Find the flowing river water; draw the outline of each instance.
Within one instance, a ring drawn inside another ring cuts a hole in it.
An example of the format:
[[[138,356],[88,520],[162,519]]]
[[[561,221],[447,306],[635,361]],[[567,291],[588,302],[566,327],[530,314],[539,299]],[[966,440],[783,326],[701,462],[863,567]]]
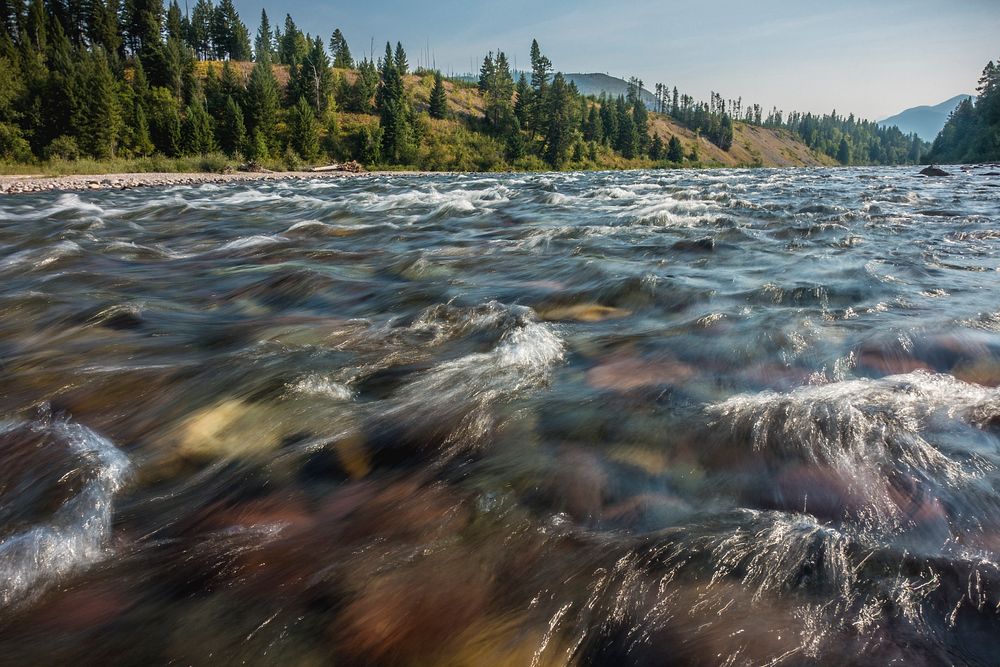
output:
[[[2,664],[603,665],[991,665],[1000,659],[1000,176],[980,168],[928,180],[911,168],[383,177],[15,196],[0,200],[0,658]]]

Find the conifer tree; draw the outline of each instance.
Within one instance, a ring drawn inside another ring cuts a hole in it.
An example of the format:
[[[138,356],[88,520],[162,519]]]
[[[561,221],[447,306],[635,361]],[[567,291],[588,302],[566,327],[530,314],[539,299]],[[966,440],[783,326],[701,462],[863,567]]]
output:
[[[292,109],[289,116],[289,122],[290,142],[292,147],[301,158],[308,161],[314,159],[319,152],[318,131],[318,124],[312,107],[305,97],[300,97],[298,102]]]
[[[843,165],[849,165],[851,161],[851,155],[850,146],[846,138],[842,138],[839,147],[837,159]]]
[[[299,63],[305,56],[310,46],[307,42],[305,36],[297,27],[294,21],[290,15],[286,14],[284,29],[281,35],[278,45],[278,61],[280,64],[291,65]]]
[[[218,126],[219,143],[225,153],[232,156],[245,150],[247,138],[244,116],[239,104],[230,96],[226,100],[221,122]]]
[[[88,38],[92,46],[101,46],[107,54],[110,62],[118,59],[122,44],[118,16],[118,5],[117,0],[90,0],[90,11],[88,19]]]
[[[391,163],[397,164],[405,162],[411,148],[410,110],[404,87],[402,75],[396,65],[396,61],[390,44],[387,43],[384,57],[380,63],[381,67],[380,71],[381,81],[376,97],[376,106],[380,117],[382,133],[382,158]]]
[[[659,134],[656,134],[651,142],[649,150],[649,156],[652,160],[657,161],[661,160],[663,157],[665,148],[662,140]]]
[[[98,159],[114,158],[122,120],[114,79],[105,54],[101,48],[85,53],[77,70],[78,79],[77,90],[79,102],[74,110],[72,124],[81,149],[84,153]]]
[[[617,118],[617,135],[614,144],[614,148],[626,158],[631,159],[635,157],[639,149],[639,145],[638,134],[633,119],[632,111],[623,97],[619,96],[615,105]]]
[[[259,60],[263,57],[273,60],[274,52],[274,38],[266,11],[262,9],[260,23],[254,45],[254,59]]]
[[[603,124],[598,109],[596,105],[590,105],[589,107],[584,134],[584,139],[589,142],[602,143],[604,134],[603,131]]]
[[[439,119],[444,119],[448,116],[447,97],[442,76],[440,71],[436,71],[434,78],[434,85],[430,95],[429,106],[429,114],[432,118]]]
[[[552,67],[551,61],[541,53],[537,40],[533,40],[530,53],[532,71],[531,80],[532,93],[531,98],[532,105],[529,114],[528,130],[532,136],[543,129],[548,101],[548,88]]]
[[[188,42],[194,50],[198,59],[203,60],[209,58],[213,50],[212,40],[214,31],[214,22],[215,10],[210,0],[197,0],[192,10],[190,26],[190,34]]]
[[[401,77],[405,77],[409,72],[408,68],[409,68],[407,56],[400,41],[397,43],[394,55],[394,61],[395,67]]]
[[[483,95],[485,104],[485,115],[487,122],[494,131],[500,133],[508,128],[513,112],[512,99],[514,92],[514,84],[507,58],[503,52],[499,52],[495,60],[491,51],[484,60],[480,75],[479,88]]]
[[[315,114],[322,115],[325,111],[333,92],[333,82],[329,59],[325,51],[322,40],[318,35],[311,44],[311,48],[300,64],[294,68],[294,81],[290,84],[290,89],[296,91],[300,97],[304,96],[312,107]]]
[[[332,67],[340,69],[354,69],[354,64],[350,49],[343,34],[339,28],[335,29],[330,41],[330,50],[333,60]]]
[[[144,106],[133,101],[133,112],[131,125],[132,129],[132,142],[131,149],[133,154],[139,156],[147,156],[153,153],[155,149],[150,136],[149,126],[144,108]]]
[[[381,82],[379,71],[371,60],[365,59],[358,66],[358,75],[353,85],[348,89],[346,97],[346,110],[358,113],[370,113],[373,109],[372,103]]]
[[[679,164],[683,162],[684,157],[682,144],[676,136],[671,136],[671,137],[668,143],[667,156],[667,160],[670,162]]]
[[[199,96],[187,106],[182,133],[185,153],[194,154],[206,154],[213,151],[215,147],[213,122],[206,109],[203,96]]]
[[[183,16],[177,0],[171,0],[167,10],[166,19],[166,28],[167,36],[176,39],[186,40],[188,36],[184,33],[183,24]]]
[[[529,88],[525,74],[522,71],[515,88],[516,99],[514,105],[514,114],[522,128],[528,126],[531,106],[531,89]]]
[[[558,169],[565,163],[570,148],[574,142],[573,129],[573,101],[570,89],[561,73],[557,72],[547,93],[546,114],[539,117],[546,119],[548,123],[544,136],[544,158],[553,168]]]
[[[734,139],[734,128],[732,119],[729,115],[724,113],[721,118],[718,139],[715,143],[725,151],[729,151],[732,146]]]
[[[279,90],[269,59],[265,57],[256,62],[249,78],[246,95],[245,118],[247,129],[254,141],[254,158],[263,160],[269,153],[269,140],[273,136],[279,105]],[[266,152],[261,155],[260,150],[262,145]]]

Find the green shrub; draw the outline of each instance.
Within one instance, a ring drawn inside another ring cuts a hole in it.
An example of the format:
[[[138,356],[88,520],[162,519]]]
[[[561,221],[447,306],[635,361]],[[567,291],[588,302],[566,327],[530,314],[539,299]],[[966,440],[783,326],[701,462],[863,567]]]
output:
[[[44,152],[45,159],[50,160],[61,160],[70,161],[77,160],[80,156],[80,150],[75,138],[66,135],[62,135],[53,140],[46,148]]]

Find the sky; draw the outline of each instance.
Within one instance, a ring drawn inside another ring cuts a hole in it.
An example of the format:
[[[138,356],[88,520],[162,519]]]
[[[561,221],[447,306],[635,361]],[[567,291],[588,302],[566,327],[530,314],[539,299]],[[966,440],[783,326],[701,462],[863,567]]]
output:
[[[909,107],[936,104],[961,93],[974,93],[980,73],[989,60],[1000,60],[1000,0],[686,0],[635,0],[625,3],[603,0],[507,0],[503,2],[379,0],[360,2],[329,2],[309,0],[233,0],[252,34],[256,33],[261,10],[265,8],[273,25],[281,25],[288,12],[302,31],[329,37],[335,27],[343,31],[356,58],[370,52],[372,43],[378,56],[387,41],[402,41],[412,66],[435,65],[446,73],[476,72],[486,52],[501,49],[518,68],[528,68],[531,39],[536,38],[556,69],[565,72],[601,72],[624,78],[637,75],[651,91],[660,82],[704,100],[713,91],[770,109],[849,113],[877,121]]]

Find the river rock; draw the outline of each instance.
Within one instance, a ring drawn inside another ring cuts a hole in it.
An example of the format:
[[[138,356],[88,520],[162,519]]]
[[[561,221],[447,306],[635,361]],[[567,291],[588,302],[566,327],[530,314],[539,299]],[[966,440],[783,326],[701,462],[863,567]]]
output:
[[[619,319],[627,317],[632,314],[629,310],[590,303],[592,304],[580,304],[565,306],[559,306],[540,310],[539,314],[542,319],[549,321],[571,321],[591,323],[614,319]]]
[[[670,248],[674,250],[686,252],[696,252],[709,253],[714,252],[716,245],[715,239],[710,237],[706,237],[692,240],[681,240],[674,243]]]
[[[189,417],[181,427],[178,454],[185,460],[204,461],[220,458],[235,458],[259,455],[277,448],[281,443],[282,426],[276,413],[259,404],[253,404],[237,399],[228,399],[206,408]]]
[[[658,359],[647,359],[636,357],[607,362],[590,369],[586,375],[587,384],[596,389],[606,389],[622,392],[683,384],[696,376],[697,372],[692,366],[680,361],[666,358]]]
[[[951,174],[935,166],[931,165],[922,170],[921,170],[920,174],[925,176],[932,177],[941,177],[950,176]]]

